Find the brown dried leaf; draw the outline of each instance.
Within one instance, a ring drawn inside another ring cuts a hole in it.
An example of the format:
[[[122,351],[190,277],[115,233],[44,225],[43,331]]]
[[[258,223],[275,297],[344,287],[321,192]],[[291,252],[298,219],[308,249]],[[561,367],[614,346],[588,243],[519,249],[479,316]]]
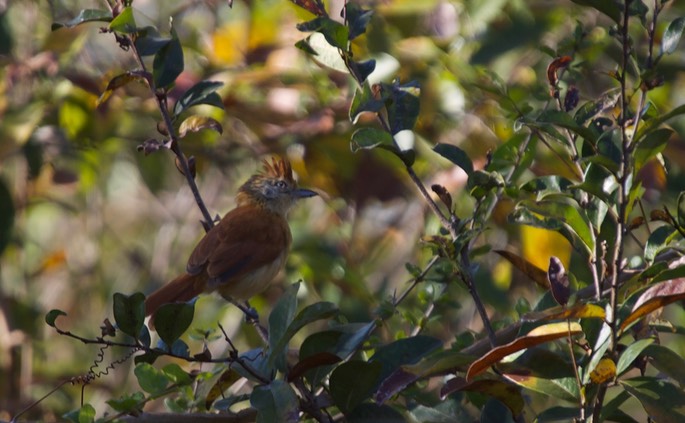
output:
[[[291,382],[301,376],[309,370],[322,366],[335,364],[341,361],[341,358],[334,354],[327,352],[319,352],[321,353],[314,354],[301,360],[292,368],[288,374],[288,382]]]
[[[507,344],[495,348],[490,351],[481,358],[472,363],[467,372],[466,379],[469,380],[488,369],[491,366],[497,363],[507,356],[516,352],[547,342],[572,335],[582,333],[581,326],[575,322],[562,322],[558,323],[553,323],[537,327],[527,334]]]
[[[242,377],[233,369],[229,369],[223,373],[217,381],[212,387],[206,397],[205,404],[206,409],[209,409],[216,399],[218,399],[223,393]]]
[[[220,134],[223,133],[223,129],[220,123],[214,119],[206,116],[193,115],[184,120],[181,124],[179,128],[179,137],[182,138],[189,132],[197,132],[204,129],[210,129],[214,130]]]
[[[553,60],[549,65],[547,69],[547,75],[548,81],[551,87],[556,87],[558,82],[558,70],[567,67],[573,59],[571,56],[562,56]]]
[[[548,277],[546,272],[523,258],[511,252],[503,250],[494,250],[494,252],[505,258],[517,268],[540,286],[546,289],[550,288]]]
[[[679,278],[659,283],[647,289],[638,299],[633,307],[631,314],[621,323],[620,332],[622,332],[632,323],[650,313],[674,302],[685,299],[685,278]]]

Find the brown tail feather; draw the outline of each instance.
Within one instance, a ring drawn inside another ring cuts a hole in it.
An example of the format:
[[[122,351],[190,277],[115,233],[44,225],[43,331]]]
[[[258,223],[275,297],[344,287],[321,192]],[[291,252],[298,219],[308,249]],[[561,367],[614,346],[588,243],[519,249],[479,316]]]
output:
[[[145,310],[146,316],[150,316],[156,312],[158,308],[164,304],[178,302],[185,302],[190,300],[202,293],[205,289],[207,276],[203,273],[196,275],[191,275],[184,273],[146,297],[145,304]]]

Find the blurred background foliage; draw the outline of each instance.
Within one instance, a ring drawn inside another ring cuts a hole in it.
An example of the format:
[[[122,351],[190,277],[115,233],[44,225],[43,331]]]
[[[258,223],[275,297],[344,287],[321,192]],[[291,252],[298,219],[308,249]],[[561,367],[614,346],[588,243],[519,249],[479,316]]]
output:
[[[101,7],[98,1],[0,1],[0,419],[6,419],[53,388],[60,380],[86,372],[98,350],[57,335],[42,320],[48,309],[67,311],[59,325],[87,337],[98,336],[101,321],[111,315],[112,293],[149,292],[183,270],[188,255],[203,232],[191,193],[167,151],[145,156],[135,147],[156,134],[159,113],[146,87],[134,82],[118,90],[99,108],[95,104],[111,77],[136,67],[132,57],[118,47],[111,34],[100,34],[98,23],[51,32],[51,23],[69,21],[79,9]],[[287,284],[303,279],[302,302],[322,300],[337,303],[348,321],[367,321],[383,300],[403,289],[410,278],[405,262],[423,266],[432,254],[422,246],[422,237],[436,233],[439,226],[416,193],[398,160],[380,150],[350,153],[349,105],[354,87],[348,76],[319,66],[293,46],[303,37],[294,24],[310,17],[285,0],[224,1],[135,1],[137,23],[168,31],[170,15],[184,50],[185,69],[171,95],[172,99],[200,80],[223,81],[220,93],[226,110],[202,107],[198,111],[222,122],[224,134],[206,130],[183,139],[184,152],[197,158],[199,188],[211,212],[220,215],[232,207],[237,187],[258,168],[259,158],[277,153],[290,157],[302,185],[324,191],[328,196],[303,203],[290,216],[295,241],[285,274],[252,304],[264,317]],[[371,81],[416,80],[421,84],[421,112],[416,130],[417,171],[426,184],[440,183],[454,196],[458,215],[470,215],[474,200],[463,192],[467,175],[430,150],[436,142],[459,145],[481,169],[489,151],[516,135],[515,109],[486,90],[505,85],[520,109],[550,101],[545,69],[556,55],[572,54],[583,69],[570,67],[561,85],[575,84],[582,99],[597,98],[614,84],[610,76],[620,51],[610,39],[606,17],[567,1],[521,0],[449,1],[388,0],[359,2],[376,10],[368,31],[353,42],[356,56],[378,60]],[[377,334],[386,341],[407,335],[420,321],[427,303],[438,300],[427,332],[450,344],[458,334],[479,333],[482,327],[464,287],[449,283],[447,295],[437,297],[443,286],[429,281],[401,307],[402,317],[388,320]],[[552,232],[509,224],[506,217],[514,203],[501,201],[480,244],[513,251],[545,269],[552,254],[571,266],[575,258],[567,241]],[[496,326],[515,319],[522,298],[533,303],[541,292],[505,260],[493,253],[481,257],[476,281]],[[665,153],[666,166],[647,166],[642,175],[652,209],[673,202],[683,185],[685,120],[670,121],[676,132]],[[241,312],[212,296],[202,296],[193,328],[213,331],[218,319],[243,351],[259,342],[251,328],[243,329]],[[665,111],[685,102],[685,55],[678,53],[662,59],[664,85],[649,92],[654,108]],[[98,379],[85,390],[90,404],[101,404],[133,384],[127,363],[108,376]],[[30,413],[40,420],[54,420],[80,403],[79,386],[58,391]],[[541,148],[522,178],[568,172],[548,148]],[[685,4],[673,1],[663,14],[657,34],[676,16],[685,16]],[[344,3],[339,0],[326,3],[333,17]],[[682,321],[682,310],[668,310]],[[202,342],[187,340],[197,348]]]

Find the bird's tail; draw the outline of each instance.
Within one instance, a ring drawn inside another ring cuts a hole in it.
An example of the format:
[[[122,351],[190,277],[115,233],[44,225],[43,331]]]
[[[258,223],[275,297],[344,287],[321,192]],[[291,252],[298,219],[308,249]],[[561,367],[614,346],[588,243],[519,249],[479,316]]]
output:
[[[163,304],[178,302],[185,302],[190,300],[197,296],[204,291],[207,279],[207,275],[203,272],[197,275],[192,275],[185,273],[158,289],[145,298],[145,310],[146,316],[153,315]]]

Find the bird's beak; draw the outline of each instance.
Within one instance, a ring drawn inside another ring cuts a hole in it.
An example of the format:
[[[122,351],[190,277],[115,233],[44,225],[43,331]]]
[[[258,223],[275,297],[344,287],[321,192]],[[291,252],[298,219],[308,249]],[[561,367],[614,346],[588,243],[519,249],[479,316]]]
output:
[[[307,189],[301,188],[297,188],[293,193],[293,195],[297,198],[307,198],[315,196],[319,195],[318,194],[317,192]]]

